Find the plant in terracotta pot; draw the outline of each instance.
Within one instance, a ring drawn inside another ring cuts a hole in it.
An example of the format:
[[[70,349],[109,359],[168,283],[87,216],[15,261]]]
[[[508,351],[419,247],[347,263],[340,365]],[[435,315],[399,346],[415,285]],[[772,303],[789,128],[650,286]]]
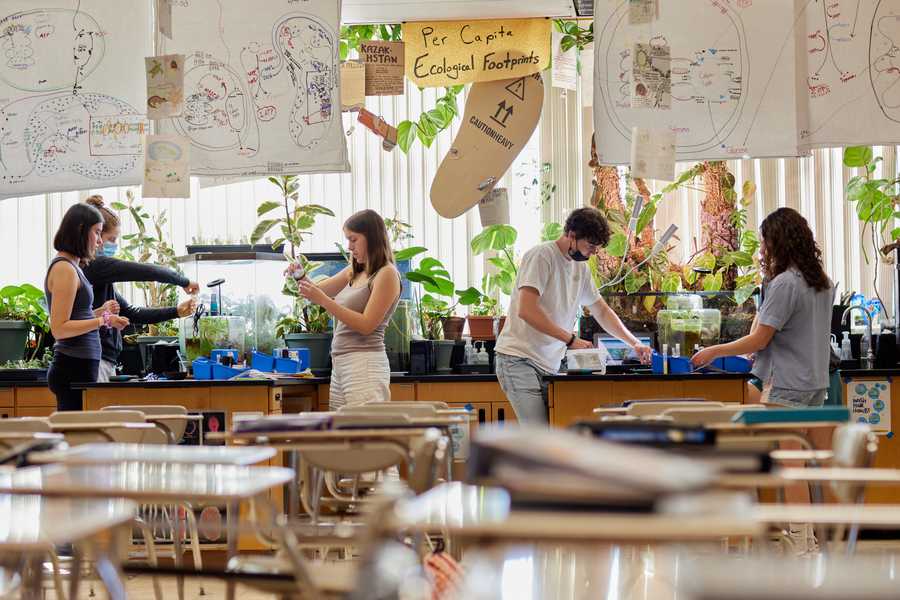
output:
[[[517,230],[510,225],[500,224],[487,227],[469,242],[474,255],[493,253],[487,260],[491,267],[484,277],[482,286],[485,296],[495,299],[501,294],[511,296],[518,272],[517,261],[514,248],[517,237]],[[498,335],[502,329],[506,318],[502,310],[502,306],[497,300],[495,316],[499,319],[497,330]]]
[[[498,300],[473,287],[457,292],[459,299],[459,304],[469,308],[469,313],[467,318],[470,336],[476,340],[487,340],[495,338],[494,324],[500,315],[500,306]]]
[[[47,311],[43,292],[30,284],[23,284],[18,286],[12,285],[0,288],[0,364],[9,361],[30,360],[34,358],[41,347],[44,336],[49,330],[49,316]]]

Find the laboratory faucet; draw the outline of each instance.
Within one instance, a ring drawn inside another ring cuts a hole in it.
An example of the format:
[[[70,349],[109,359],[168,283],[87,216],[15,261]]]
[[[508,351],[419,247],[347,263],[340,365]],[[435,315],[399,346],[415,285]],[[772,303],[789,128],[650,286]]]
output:
[[[842,324],[848,324],[850,314],[852,310],[857,309],[863,311],[866,317],[868,348],[867,355],[864,357],[860,356],[861,364],[864,369],[873,369],[875,357],[873,352],[872,339],[872,313],[865,307],[861,305],[851,305],[843,313],[841,320]]]

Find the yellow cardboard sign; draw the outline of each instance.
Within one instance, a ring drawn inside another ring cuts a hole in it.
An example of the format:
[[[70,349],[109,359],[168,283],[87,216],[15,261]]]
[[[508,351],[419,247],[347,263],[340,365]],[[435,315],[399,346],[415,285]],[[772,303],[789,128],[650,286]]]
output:
[[[539,72],[549,66],[551,53],[551,22],[547,18],[477,21],[444,21],[403,23],[402,35],[405,42],[405,64],[407,77],[420,87],[442,87],[479,81],[490,81],[520,77]]]

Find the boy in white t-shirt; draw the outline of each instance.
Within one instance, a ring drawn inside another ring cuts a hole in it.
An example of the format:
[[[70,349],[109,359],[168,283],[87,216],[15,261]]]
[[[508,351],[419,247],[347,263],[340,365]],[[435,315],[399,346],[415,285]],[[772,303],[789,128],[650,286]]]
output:
[[[520,422],[547,423],[547,386],[542,377],[557,372],[567,349],[591,348],[593,344],[577,337],[573,332],[573,326],[582,306],[588,306],[592,315],[605,331],[629,345],[645,363],[649,360],[651,349],[637,340],[605,302],[594,284],[586,261],[608,243],[610,235],[608,224],[602,214],[592,207],[573,210],[566,220],[563,235],[557,240],[541,244],[525,253],[521,261],[506,323],[496,343],[496,371],[501,387],[512,405]]]

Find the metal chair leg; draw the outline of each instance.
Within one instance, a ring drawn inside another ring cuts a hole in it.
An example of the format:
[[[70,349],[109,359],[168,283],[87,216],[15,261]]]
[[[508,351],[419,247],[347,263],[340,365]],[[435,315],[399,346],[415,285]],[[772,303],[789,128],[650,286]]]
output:
[[[136,523],[141,532],[149,564],[154,567],[158,566],[158,562],[153,534],[148,524],[141,519],[136,519]],[[163,600],[161,585],[158,577],[154,576],[152,580],[154,591],[154,596],[156,600]]]

